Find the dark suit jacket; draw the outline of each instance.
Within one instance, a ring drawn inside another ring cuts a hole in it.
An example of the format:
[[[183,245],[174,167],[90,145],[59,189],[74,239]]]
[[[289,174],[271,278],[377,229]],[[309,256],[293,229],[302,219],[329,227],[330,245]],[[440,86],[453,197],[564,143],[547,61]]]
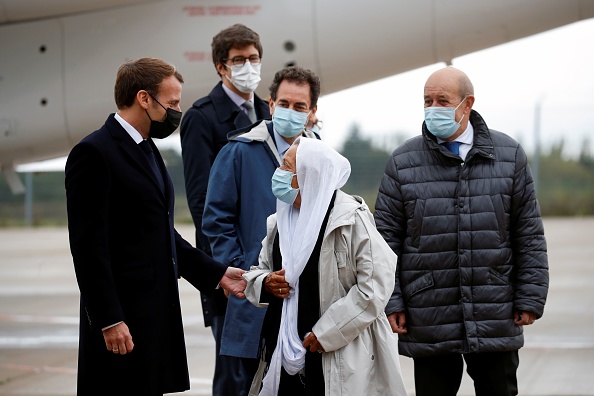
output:
[[[252,125],[245,112],[231,100],[222,87],[222,82],[219,82],[208,95],[196,101],[183,117],[180,132],[186,192],[189,207],[196,230],[196,243],[199,248],[210,254],[210,243],[201,230],[203,213],[210,171],[216,157],[223,146],[228,143],[227,134],[232,131]],[[210,299],[203,295],[202,300],[204,320],[206,325],[210,326],[212,322],[211,315],[224,315],[227,300],[221,291],[215,293],[215,297]],[[255,111],[259,119],[270,119],[268,103],[254,94]]]
[[[216,262],[204,253],[194,248],[175,231],[173,224],[174,193],[172,184],[162,159],[155,145],[150,142],[165,179],[165,194],[161,191],[144,153],[111,114],[101,129],[89,135],[72,149],[66,165],[66,187],[70,245],[81,296],[78,383],[79,394],[159,394],[189,390],[189,381],[177,281],[179,274],[203,292],[213,291],[226,270],[226,266]],[[123,321],[129,326],[135,347],[132,353],[122,356],[107,352],[101,328]]]

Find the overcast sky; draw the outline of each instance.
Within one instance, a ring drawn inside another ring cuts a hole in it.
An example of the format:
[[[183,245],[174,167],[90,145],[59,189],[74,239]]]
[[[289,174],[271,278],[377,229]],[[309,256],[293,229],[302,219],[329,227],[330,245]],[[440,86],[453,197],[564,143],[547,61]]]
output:
[[[476,101],[473,108],[481,114],[490,128],[502,131],[520,141],[528,153],[532,153],[534,146],[534,114],[537,103],[541,102],[541,125],[540,132],[543,149],[547,150],[551,144],[564,138],[567,155],[577,156],[585,137],[594,133],[594,19],[576,23],[530,37],[454,59],[452,64],[466,73],[474,84]],[[352,125],[357,122],[364,136],[372,137],[376,142],[385,143],[387,151],[392,151],[396,133],[405,138],[419,134],[423,118],[423,86],[430,73],[446,65],[436,64],[321,97],[318,103],[318,116],[324,123],[321,137],[335,148],[340,149]],[[158,145],[180,149],[179,137],[178,133]],[[54,169],[64,169],[65,158],[43,162]],[[32,165],[21,165],[19,171],[32,170]],[[49,167],[35,165],[33,169]]]
[[[481,114],[490,128],[500,130],[519,140],[528,152],[532,152],[534,145],[534,114],[537,103],[541,101],[541,136],[544,149],[564,136],[568,153],[579,153],[584,137],[594,133],[594,20],[587,20],[530,37],[454,59],[452,65],[464,71],[474,84],[476,101],[473,108]],[[366,136],[373,136],[376,141],[385,142],[384,136],[399,133],[410,137],[419,134],[423,118],[423,85],[430,74],[446,64],[436,64],[322,97],[318,105],[318,115],[324,122],[323,138],[337,149],[341,147],[351,125],[356,122]]]

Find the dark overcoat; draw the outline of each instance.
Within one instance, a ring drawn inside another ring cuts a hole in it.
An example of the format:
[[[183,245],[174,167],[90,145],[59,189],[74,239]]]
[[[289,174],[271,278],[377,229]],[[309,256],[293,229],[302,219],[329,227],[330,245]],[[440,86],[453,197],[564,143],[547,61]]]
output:
[[[70,245],[81,296],[78,377],[78,395],[108,394],[152,395],[189,390],[189,380],[177,280],[180,274],[202,292],[213,291],[227,269],[199,250],[195,249],[178,234],[173,225],[174,192],[172,184],[162,159],[155,145],[149,140],[165,180],[165,192],[161,191],[145,154],[111,114],[101,129],[92,133],[75,146],[69,155],[66,166],[66,187]],[[126,355],[116,355],[106,349],[101,329],[121,321],[127,323],[134,342],[134,350]]]

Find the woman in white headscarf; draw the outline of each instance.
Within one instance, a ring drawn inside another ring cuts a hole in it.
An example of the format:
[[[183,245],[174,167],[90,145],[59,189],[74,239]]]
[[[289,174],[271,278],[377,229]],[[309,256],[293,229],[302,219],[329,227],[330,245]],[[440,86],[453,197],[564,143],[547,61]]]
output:
[[[394,288],[396,256],[375,228],[373,217],[364,201],[359,197],[346,194],[339,190],[346,182],[350,174],[349,161],[321,140],[299,138],[284,155],[283,162],[272,177],[272,189],[277,199],[277,213],[267,219],[267,233],[259,259],[259,266],[244,274],[247,284],[245,294],[254,305],[268,308],[262,330],[262,363],[253,383],[250,395],[396,395],[406,395],[401,375],[397,343],[384,312],[384,308]]]

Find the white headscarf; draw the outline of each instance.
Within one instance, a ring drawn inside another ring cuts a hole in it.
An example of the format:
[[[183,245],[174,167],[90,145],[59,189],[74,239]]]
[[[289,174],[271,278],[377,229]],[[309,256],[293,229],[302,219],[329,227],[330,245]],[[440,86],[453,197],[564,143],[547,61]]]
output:
[[[298,209],[277,199],[277,222],[280,241],[280,248],[286,280],[292,288],[290,296],[283,301],[280,329],[278,339],[260,395],[277,396],[280,380],[281,364],[290,375],[294,375],[304,368],[306,351],[298,335],[297,326],[299,287],[299,278],[313,251],[317,240],[334,191],[342,187],[348,179],[351,169],[349,161],[327,144],[317,139],[299,139],[296,157],[296,171],[301,197],[301,207]]]

